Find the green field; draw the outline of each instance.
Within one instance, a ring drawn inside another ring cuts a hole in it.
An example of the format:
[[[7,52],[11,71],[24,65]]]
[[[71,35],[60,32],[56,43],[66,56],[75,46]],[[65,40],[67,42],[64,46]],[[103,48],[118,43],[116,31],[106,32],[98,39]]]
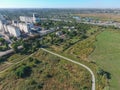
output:
[[[0,75],[0,90],[91,90],[91,75],[84,68],[72,63],[57,57],[53,55],[47,53],[41,50],[40,50],[35,53],[35,54],[31,56],[31,58],[26,59],[22,62],[9,68],[10,69]],[[7,62],[15,61],[17,60],[18,62],[18,59],[15,59],[15,57],[22,57],[26,56],[24,55],[15,54],[10,57],[9,57]],[[25,71],[21,68],[23,67],[27,67],[27,71]],[[23,60],[23,58],[19,58],[19,61],[22,60]],[[3,64],[0,65],[2,67]],[[23,73],[24,71],[24,75]]]
[[[104,31],[97,36],[97,41],[95,43],[96,49],[94,51],[89,57],[90,60],[96,61],[97,64],[102,68],[107,71],[111,73],[110,88],[110,90],[119,90],[120,88],[120,31],[116,31],[109,30],[105,31]]]

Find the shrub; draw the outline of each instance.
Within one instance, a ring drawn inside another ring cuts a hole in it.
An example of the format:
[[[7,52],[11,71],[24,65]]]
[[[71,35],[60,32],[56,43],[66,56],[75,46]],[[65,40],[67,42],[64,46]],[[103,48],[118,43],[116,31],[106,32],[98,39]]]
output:
[[[28,66],[23,65],[21,66],[20,67],[16,69],[15,74],[18,78],[24,78],[28,76],[30,76],[31,72],[31,68]]]
[[[102,76],[106,76],[107,79],[111,79],[111,74],[108,72],[107,72],[100,68],[99,69],[98,67],[97,74]]]

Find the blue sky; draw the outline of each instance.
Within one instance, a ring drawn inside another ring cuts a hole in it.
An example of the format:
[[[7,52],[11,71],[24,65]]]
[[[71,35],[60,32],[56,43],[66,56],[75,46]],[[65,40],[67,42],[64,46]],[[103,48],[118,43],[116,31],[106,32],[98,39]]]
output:
[[[0,0],[0,8],[120,8],[120,0]]]

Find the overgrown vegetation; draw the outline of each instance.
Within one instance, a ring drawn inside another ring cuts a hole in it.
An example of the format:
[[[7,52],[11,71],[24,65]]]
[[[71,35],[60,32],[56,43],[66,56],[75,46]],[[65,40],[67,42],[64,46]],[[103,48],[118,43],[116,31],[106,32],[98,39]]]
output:
[[[71,47],[67,50],[66,51],[67,53],[75,56],[78,58],[82,59],[83,60],[87,60],[87,56],[88,58],[89,54],[91,54],[91,53],[94,49],[95,48],[94,45],[93,45],[96,39],[95,40],[96,36],[97,35],[92,35],[94,36],[91,36],[88,38],[84,40],[79,42]]]
[[[120,55],[119,51],[120,53],[120,47],[119,49],[120,45],[119,43],[120,39],[120,33],[119,29],[112,29],[108,28],[110,29],[106,29],[106,31],[104,31],[97,36],[97,41],[95,43],[96,48],[92,54],[91,54],[89,58],[90,60],[94,60],[97,64],[99,66],[103,68],[108,72],[110,73],[106,73],[104,71],[100,69],[99,71],[98,69],[99,74],[100,74],[103,76],[99,79],[105,78],[103,77],[107,77],[109,79],[110,84],[109,86],[111,87],[108,87],[112,90],[119,90],[120,86],[119,85],[120,77],[119,79],[120,73],[119,67],[120,63]],[[107,74],[107,76],[105,75]],[[99,83],[101,83],[100,81]]]
[[[8,43],[2,38],[0,36],[0,51],[4,51],[9,49]]]
[[[82,72],[79,72],[77,65],[73,65],[67,62],[62,61],[60,58],[50,55],[45,52],[39,52],[41,53],[37,53],[33,56],[23,63],[14,67],[11,71],[13,71],[12,73],[8,75],[9,79],[11,76],[14,84],[14,78],[15,80],[17,77],[17,81],[16,85],[18,86],[14,88],[17,88],[24,87],[21,89],[25,89],[32,90],[33,88],[37,90],[41,89],[46,89],[50,88],[52,90],[57,88],[60,89],[64,89],[68,88],[74,90],[80,89],[83,90],[90,90],[91,88],[91,80],[89,74],[84,72],[79,66],[80,71]],[[52,50],[55,52],[65,54],[65,56],[72,58],[85,64],[86,64],[92,68],[99,82],[97,82],[97,89],[101,90],[108,85],[107,77],[108,73],[102,69],[99,71],[103,73],[102,74],[96,72],[96,68],[98,68],[98,67],[95,62],[91,61],[90,62],[86,62],[87,58],[93,51],[95,47],[94,48],[94,43],[96,40],[96,36],[103,28],[99,26],[90,25],[84,24],[72,23],[64,24],[69,26],[67,27],[69,28],[61,28],[61,33],[63,34],[57,35],[56,36],[57,31],[53,33],[51,33],[43,37],[41,37],[31,38],[27,40],[21,41],[22,43],[23,48],[20,52],[20,56],[17,57],[26,57],[30,54],[36,51],[41,47],[47,47],[47,48]],[[11,62],[20,60],[24,59],[22,58],[15,60],[14,57],[11,58],[7,60]],[[26,70],[25,67],[29,67],[30,71],[31,70],[29,75],[27,75],[24,71]],[[74,29],[70,29],[69,25],[73,25]],[[2,87],[6,89],[6,87],[4,87],[5,82],[3,85],[2,83]],[[51,22],[52,26],[53,22]],[[16,69],[16,73],[14,73],[15,71]],[[14,76],[16,77],[12,77],[12,75]],[[5,77],[4,80],[6,81]],[[23,84],[20,83],[23,82]],[[20,84],[19,86],[17,85]],[[15,87],[10,87],[13,88]]]
[[[29,58],[25,61],[15,66],[9,70],[2,76],[0,78],[1,79],[0,84],[0,89],[5,90],[17,90],[34,90],[52,90],[56,89],[58,90],[62,89],[67,90],[65,89],[79,90],[79,89],[83,90],[88,89],[86,90],[91,90],[91,78],[90,74],[86,70],[79,66],[66,61],[61,59],[57,57],[42,51],[39,51],[31,57]]]
[[[23,65],[19,67],[14,71],[16,72],[14,72],[17,77],[20,78],[24,78],[29,76],[31,72],[31,68],[29,66]]]

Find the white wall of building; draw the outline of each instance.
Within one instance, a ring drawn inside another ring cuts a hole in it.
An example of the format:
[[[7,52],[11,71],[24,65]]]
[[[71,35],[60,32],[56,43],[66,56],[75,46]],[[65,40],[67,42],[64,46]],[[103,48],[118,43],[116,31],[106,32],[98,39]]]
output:
[[[22,16],[18,17],[20,18],[20,21],[28,23],[26,22],[35,23],[41,22],[40,21],[40,19],[38,14],[33,13],[33,17]]]
[[[12,20],[12,25],[13,25],[17,27],[19,27],[19,22],[18,21]]]
[[[34,13],[33,14],[33,22],[35,23],[39,23],[40,21],[39,15]]]
[[[1,20],[0,23],[0,30],[3,30],[3,24]]]
[[[22,32],[29,33],[30,32],[31,24],[29,23],[19,23],[19,27]]]
[[[33,18],[31,17],[23,16],[18,17],[20,18],[20,21],[28,23],[27,22],[33,23],[31,22],[33,22]]]
[[[3,25],[5,33],[6,32],[8,32],[8,30],[7,25]]]
[[[11,25],[7,25],[8,32],[9,32],[11,36],[19,37],[21,35],[20,30],[19,28]]]

